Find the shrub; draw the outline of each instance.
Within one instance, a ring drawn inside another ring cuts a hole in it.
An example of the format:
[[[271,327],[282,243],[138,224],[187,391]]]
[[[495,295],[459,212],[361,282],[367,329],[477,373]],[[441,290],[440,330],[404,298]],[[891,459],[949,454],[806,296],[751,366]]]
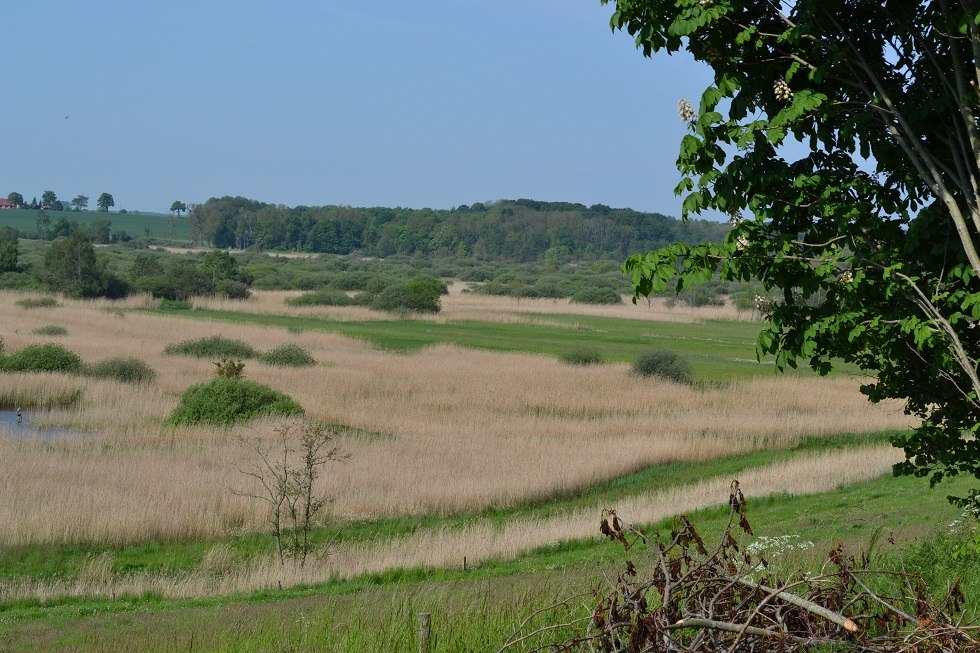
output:
[[[374,297],[370,306],[374,310],[395,312],[406,310],[406,302],[404,285],[396,283],[385,288]]]
[[[439,296],[449,294],[446,284],[434,278],[426,276],[418,276],[407,281],[404,285],[405,290],[406,306],[409,310],[424,312],[439,312],[441,308]]]
[[[287,395],[261,384],[243,379],[214,378],[210,381],[189,387],[182,395],[181,402],[168,419],[168,423],[173,425],[184,424],[204,424],[226,425],[268,415],[302,415],[304,411],[300,405]]]
[[[65,327],[58,325],[46,325],[35,329],[31,333],[35,335],[56,336],[68,335],[68,331]]]
[[[74,353],[59,345],[48,343],[49,344],[30,345],[19,351],[8,356],[0,358],[0,369],[13,372],[53,372],[76,373],[80,372],[82,367],[81,359]]]
[[[147,363],[140,359],[133,357],[128,358],[112,358],[101,361],[87,367],[86,374],[93,377],[114,379],[124,383],[139,384],[150,382],[156,378],[156,373]]]
[[[215,287],[215,294],[224,296],[230,299],[248,299],[251,294],[247,285],[243,282],[236,280],[224,280],[218,282]]]
[[[241,379],[244,375],[244,364],[241,360],[223,359],[213,363],[216,367],[215,373],[217,377],[229,379]]]
[[[632,372],[639,376],[660,378],[677,383],[684,383],[689,384],[693,382],[693,373],[690,363],[674,351],[659,349],[643,353],[637,357],[632,366]]]
[[[35,298],[27,298],[16,301],[15,303],[19,306],[26,309],[43,308],[57,307],[59,302],[53,297],[39,297]]]
[[[282,345],[260,355],[259,360],[268,364],[281,366],[298,367],[312,366],[316,364],[316,361],[308,351],[297,345],[293,344]]]
[[[365,290],[371,277],[370,273],[366,271],[347,271],[337,275],[337,276],[331,280],[330,284],[334,289],[338,289],[344,291]]]
[[[586,287],[578,290],[572,296],[571,301],[576,303],[609,305],[621,303],[621,295],[616,291],[607,287]]]
[[[402,283],[396,283],[385,288],[375,297],[371,304],[371,309],[386,311],[408,311],[437,313],[441,309],[440,295],[448,293],[446,285],[440,281],[431,277],[419,276]]]
[[[597,350],[589,348],[578,348],[562,355],[561,360],[570,364],[587,366],[588,365],[600,364],[602,361],[601,353]]]
[[[334,306],[350,306],[356,303],[355,299],[340,290],[333,288],[328,288],[313,292],[305,293],[296,297],[286,299],[286,303],[291,306],[309,306],[313,305]]]
[[[216,335],[167,345],[164,350],[165,354],[188,355],[203,358],[217,358],[240,359],[253,358],[258,354],[251,346],[244,342]]]

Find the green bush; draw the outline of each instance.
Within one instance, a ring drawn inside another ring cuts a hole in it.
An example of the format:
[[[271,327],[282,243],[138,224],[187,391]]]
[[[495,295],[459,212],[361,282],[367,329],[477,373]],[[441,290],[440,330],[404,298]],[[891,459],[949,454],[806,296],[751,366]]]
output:
[[[403,311],[407,310],[406,305],[405,289],[403,284],[396,283],[385,288],[374,297],[370,306],[374,310],[394,312]]]
[[[335,278],[331,280],[330,284],[334,289],[338,289],[344,291],[361,291],[366,289],[368,283],[371,278],[371,274],[367,271],[348,271],[338,274]]]
[[[138,384],[148,383],[156,378],[156,373],[147,363],[140,359],[133,357],[128,358],[110,358],[88,366],[85,371],[87,375],[93,377],[114,379],[125,383]]]
[[[56,336],[68,335],[68,331],[65,327],[58,325],[46,325],[35,329],[31,333],[35,335]]]
[[[259,360],[268,364],[281,366],[298,367],[312,366],[316,364],[316,361],[308,351],[297,345],[293,344],[282,345],[260,355]]]
[[[333,288],[327,288],[286,299],[286,303],[291,306],[313,306],[317,305],[328,306],[348,306],[356,304],[356,300],[343,291]]]
[[[181,402],[168,419],[168,423],[173,425],[186,424],[203,424],[226,425],[268,415],[302,415],[304,411],[300,405],[287,395],[255,382],[243,379],[214,378],[210,381],[189,387],[182,395]]]
[[[16,301],[16,305],[26,309],[43,308],[57,307],[59,302],[53,297],[38,297],[36,298],[27,298]]]
[[[59,345],[48,343],[49,344],[30,345],[19,351],[10,355],[0,358],[0,370],[14,372],[50,372],[79,373],[83,365],[78,355]]]
[[[632,366],[632,372],[638,376],[651,377],[656,377],[677,383],[689,384],[693,382],[693,374],[690,362],[671,350],[656,349],[639,355],[635,360]]]
[[[578,348],[562,355],[561,360],[570,364],[587,366],[602,363],[602,354],[597,350],[589,348]]]
[[[248,299],[251,294],[249,288],[244,282],[236,280],[222,280],[217,283],[215,287],[215,294],[224,296],[230,299]]]
[[[431,277],[419,276],[402,283],[391,284],[376,295],[371,304],[371,309],[386,311],[408,311],[437,313],[441,310],[440,295],[448,293],[446,285],[440,281]]]
[[[238,340],[230,339],[216,335],[167,345],[164,350],[165,354],[178,355],[188,355],[200,358],[217,358],[240,359],[254,358],[257,354],[256,350],[246,343]]]
[[[577,303],[609,305],[621,303],[621,296],[619,292],[607,287],[586,287],[578,290],[572,296],[571,301]]]

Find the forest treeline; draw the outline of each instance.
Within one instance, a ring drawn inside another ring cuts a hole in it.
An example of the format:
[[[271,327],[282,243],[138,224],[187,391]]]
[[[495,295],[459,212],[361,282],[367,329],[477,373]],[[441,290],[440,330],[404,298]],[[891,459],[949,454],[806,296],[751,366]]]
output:
[[[371,207],[324,206],[318,207],[273,205],[242,197],[220,197],[190,207],[187,216],[193,238],[199,243],[220,248],[287,250],[334,254],[358,253],[377,257],[404,255],[451,256],[515,262],[585,260],[620,260],[632,253],[654,249],[675,242],[692,243],[723,240],[728,224],[698,220],[682,221],[662,215],[608,207],[598,204],[587,207],[581,204],[520,199],[465,205],[446,210]]]

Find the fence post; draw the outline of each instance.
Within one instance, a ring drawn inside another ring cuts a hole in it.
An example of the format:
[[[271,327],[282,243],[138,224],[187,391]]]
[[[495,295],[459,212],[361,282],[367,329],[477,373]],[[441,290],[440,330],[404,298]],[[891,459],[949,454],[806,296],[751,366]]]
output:
[[[418,649],[419,653],[430,653],[431,618],[431,613],[420,613],[418,617]]]

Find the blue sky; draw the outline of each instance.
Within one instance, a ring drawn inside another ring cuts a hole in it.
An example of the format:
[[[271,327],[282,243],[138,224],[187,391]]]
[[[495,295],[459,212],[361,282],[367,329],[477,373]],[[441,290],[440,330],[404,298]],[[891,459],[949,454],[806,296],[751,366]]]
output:
[[[674,163],[684,128],[675,110],[681,96],[696,101],[710,77],[705,67],[677,58],[643,59],[626,33],[612,33],[607,22],[613,8],[596,0],[376,0],[368,2],[329,0],[174,0],[160,3],[136,0],[12,0],[3,4],[4,34],[0,41],[4,91],[0,91],[0,196],[16,190],[29,199],[50,188],[63,200],[112,192],[118,209],[166,211],[174,199],[196,204],[212,196],[239,195],[278,204],[429,207],[437,209],[507,198],[593,203],[678,215],[681,201],[671,191],[679,179]]]

